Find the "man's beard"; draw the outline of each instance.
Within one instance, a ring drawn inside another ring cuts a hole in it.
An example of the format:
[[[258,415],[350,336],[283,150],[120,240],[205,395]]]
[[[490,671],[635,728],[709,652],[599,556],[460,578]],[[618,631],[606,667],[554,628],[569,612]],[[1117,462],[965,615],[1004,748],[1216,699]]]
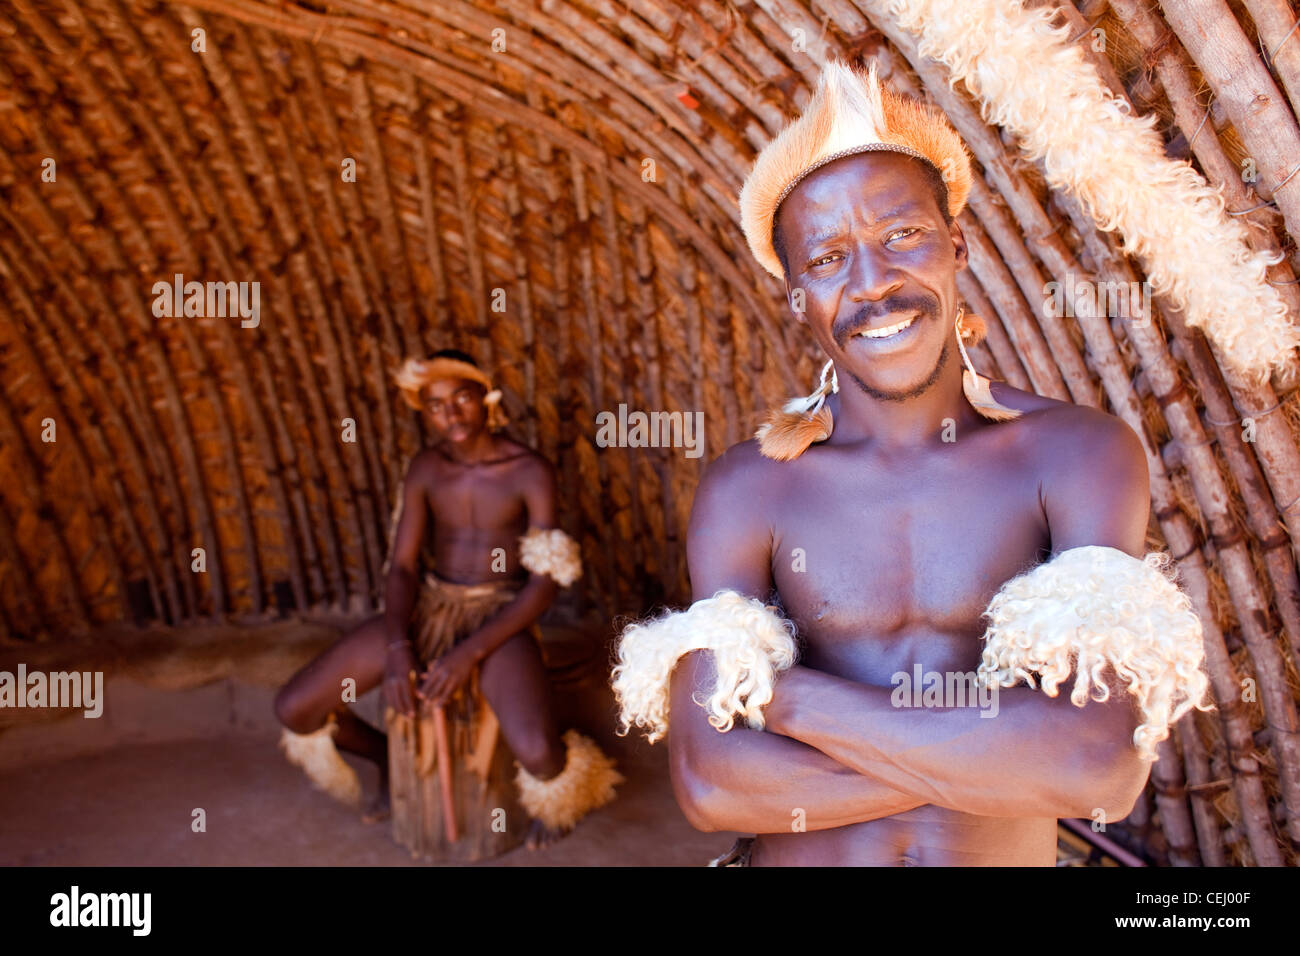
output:
[[[832,329],[832,337],[843,351],[849,340],[868,325],[875,315],[889,315],[909,311],[918,311],[917,323],[938,318],[939,303],[932,298],[916,295],[891,297],[873,307],[869,305],[863,307],[847,322],[841,323]],[[901,391],[883,390],[869,385],[850,369],[844,370],[863,392],[880,401],[900,402],[921,396],[936,384],[950,359],[952,348],[952,336],[946,336],[944,345],[934,367],[925,380],[910,388]]]
[[[931,374],[922,382],[911,388],[900,391],[887,391],[870,386],[851,370],[846,368],[848,375],[863,391],[875,399],[883,401],[900,402],[921,396],[937,383],[949,359],[952,348],[952,337],[946,337],[942,351]]]

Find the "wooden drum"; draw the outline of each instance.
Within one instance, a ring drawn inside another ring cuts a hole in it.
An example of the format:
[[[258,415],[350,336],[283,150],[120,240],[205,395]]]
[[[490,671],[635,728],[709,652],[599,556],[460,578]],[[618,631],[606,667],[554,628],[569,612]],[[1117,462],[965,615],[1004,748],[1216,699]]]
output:
[[[387,710],[392,838],[417,858],[435,862],[473,862],[505,853],[523,842],[530,820],[518,803],[513,756],[500,732],[496,716],[480,693],[460,693],[444,710],[417,701],[416,719]]]

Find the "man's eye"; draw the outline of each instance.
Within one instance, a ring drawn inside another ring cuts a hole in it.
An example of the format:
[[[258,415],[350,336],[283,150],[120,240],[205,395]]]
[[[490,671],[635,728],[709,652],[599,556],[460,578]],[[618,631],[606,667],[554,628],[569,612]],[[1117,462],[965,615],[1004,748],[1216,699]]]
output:
[[[886,237],[886,242],[890,242],[897,238],[905,238],[918,232],[918,230],[914,228],[907,228],[903,229],[895,230]]]
[[[810,261],[810,266],[815,267],[826,264],[838,258],[838,254],[829,254]]]

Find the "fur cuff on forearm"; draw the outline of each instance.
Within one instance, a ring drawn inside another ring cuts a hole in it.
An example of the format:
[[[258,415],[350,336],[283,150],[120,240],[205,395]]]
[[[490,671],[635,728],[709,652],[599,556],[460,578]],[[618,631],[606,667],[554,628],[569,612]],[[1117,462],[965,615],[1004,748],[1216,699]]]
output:
[[[569,587],[581,577],[582,571],[580,545],[559,529],[530,528],[526,534],[520,537],[520,561],[523,567],[533,573],[549,576],[562,587]]]
[[[1155,745],[1169,736],[1169,726],[1195,706],[1203,710],[1208,681],[1201,668],[1204,655],[1201,624],[1188,599],[1168,573],[1169,556],[1155,551],[1141,560],[1112,547],[1089,546],[1073,548],[1004,584],[983,615],[990,620],[978,678],[984,686],[1010,687],[1023,680],[1033,687],[1037,676],[1044,692],[1055,698],[1059,685],[1075,672],[1071,701],[1081,707],[1090,699],[1105,701],[1109,696],[1108,673],[1117,674],[1142,713],[1132,741],[1145,760],[1155,760]]]
[[[521,805],[530,816],[550,828],[563,831],[571,828],[588,813],[612,801],[615,796],[614,786],[624,782],[624,778],[615,768],[613,760],[603,753],[594,741],[571,728],[564,736],[566,748],[566,766],[560,774],[547,780],[539,780],[520,765],[516,778]]]
[[[633,725],[648,728],[647,737],[653,743],[666,733],[668,725],[669,679],[680,656],[695,650],[712,651],[718,680],[705,705],[712,725],[721,732],[730,731],[736,717],[744,717],[749,727],[763,729],[762,708],[771,701],[776,677],[795,663],[794,625],[757,599],[747,598],[732,590],[723,590],[710,598],[697,601],[687,611],[671,612],[649,622],[630,625],[624,630],[618,649],[619,662],[613,672],[613,688],[620,707],[621,733],[626,733]]]

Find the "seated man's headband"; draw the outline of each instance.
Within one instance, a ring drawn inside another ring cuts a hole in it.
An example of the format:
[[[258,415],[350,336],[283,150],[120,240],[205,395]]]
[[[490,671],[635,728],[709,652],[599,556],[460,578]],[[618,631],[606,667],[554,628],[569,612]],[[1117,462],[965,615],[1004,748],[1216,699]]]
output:
[[[472,381],[481,385],[487,390],[483,400],[488,412],[487,423],[490,428],[496,430],[504,427],[509,421],[500,405],[502,394],[499,389],[494,388],[489,377],[473,364],[447,356],[442,356],[422,360],[413,358],[407,359],[394,375],[394,380],[407,404],[419,411],[424,407],[421,397],[422,390],[433,382],[445,379],[459,379]]]
[[[867,151],[895,151],[914,157],[937,169],[946,187],[947,212],[955,218],[965,206],[972,182],[971,164],[961,139],[939,110],[898,95],[880,85],[874,65],[866,75],[844,62],[830,62],[823,70],[816,90],[801,116],[790,124],[760,152],[739,194],[742,227],[752,254],[767,271],[780,280],[785,275],[773,245],[773,226],[779,205],[801,180],[817,169],[839,158]]]

